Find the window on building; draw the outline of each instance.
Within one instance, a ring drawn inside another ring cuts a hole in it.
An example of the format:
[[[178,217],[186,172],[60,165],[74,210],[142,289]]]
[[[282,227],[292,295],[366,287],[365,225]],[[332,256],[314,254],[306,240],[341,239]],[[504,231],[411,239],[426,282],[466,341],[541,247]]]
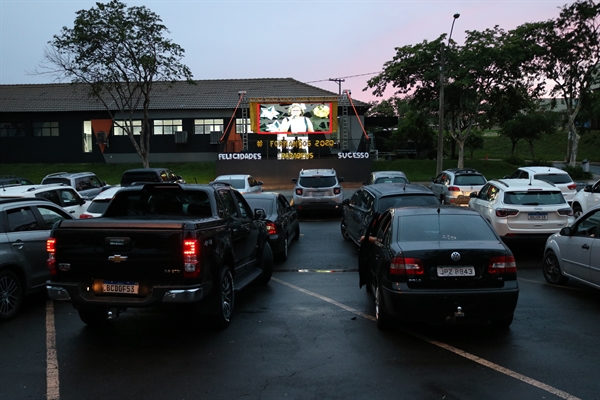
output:
[[[0,125],[0,137],[25,137],[25,130],[24,123],[11,123],[7,122]]]
[[[59,122],[33,122],[33,137],[59,137]]]
[[[91,153],[93,149],[93,138],[92,125],[91,121],[84,121],[83,124],[83,149],[84,153]]]
[[[244,119],[240,118],[235,119],[236,125],[236,133],[240,134],[247,133],[253,133],[252,128],[251,130],[251,125],[250,118],[246,119],[246,129],[244,132]]]
[[[133,130],[133,135],[140,135],[142,128],[142,120],[134,120],[130,121],[120,120],[115,120],[113,126],[113,134],[116,136],[126,136],[127,134],[124,127],[131,122]],[[156,130],[155,133],[156,135]]]
[[[154,120],[154,135],[174,135],[176,131],[183,131],[182,120]]]
[[[224,119],[194,119],[194,134],[209,134],[212,132],[218,132],[223,133]]]

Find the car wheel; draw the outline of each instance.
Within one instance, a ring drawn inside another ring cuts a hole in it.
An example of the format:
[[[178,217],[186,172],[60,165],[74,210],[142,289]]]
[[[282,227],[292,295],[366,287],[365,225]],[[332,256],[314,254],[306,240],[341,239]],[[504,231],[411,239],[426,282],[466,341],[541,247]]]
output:
[[[575,219],[579,218],[583,213],[581,206],[579,204],[575,204],[574,206],[573,204],[573,211]]]
[[[553,251],[547,251],[544,257],[542,268],[543,273],[544,277],[549,283],[557,285],[561,285],[566,283],[568,279],[567,277],[563,276],[558,260],[558,259]]]
[[[217,295],[218,307],[216,314],[214,316],[214,325],[218,328],[223,329],[229,326],[233,311],[235,298],[234,282],[232,274],[230,270],[227,266],[223,266],[221,272],[220,277],[220,281],[218,284],[218,291]]]
[[[377,285],[375,292],[375,299],[376,317],[377,327],[381,330],[387,329],[391,326],[391,322],[390,318],[386,313],[383,305],[382,296],[382,290],[380,285]]]
[[[259,266],[262,270],[261,275],[257,278],[256,282],[261,285],[265,285],[270,281],[273,271],[274,267],[274,263],[272,250],[268,242],[265,242],[262,251],[261,258]],[[287,238],[286,241],[287,244]]]
[[[80,319],[86,324],[92,326],[99,326],[106,323],[108,320],[107,308],[103,307],[84,307],[86,308],[79,309],[78,312]]]
[[[350,241],[351,239],[347,230],[345,220],[342,220],[341,225],[341,232],[342,236],[346,241]]]
[[[287,234],[283,242],[283,249],[278,255],[279,260],[282,261],[286,261],[288,257],[289,245],[288,238]]]
[[[497,319],[493,319],[490,321],[493,328],[500,329],[505,329],[509,327],[512,323],[514,318],[514,313],[509,316],[504,318]]]
[[[24,295],[21,283],[16,274],[9,270],[0,271],[0,321],[4,321],[13,318],[18,312],[22,304]]]

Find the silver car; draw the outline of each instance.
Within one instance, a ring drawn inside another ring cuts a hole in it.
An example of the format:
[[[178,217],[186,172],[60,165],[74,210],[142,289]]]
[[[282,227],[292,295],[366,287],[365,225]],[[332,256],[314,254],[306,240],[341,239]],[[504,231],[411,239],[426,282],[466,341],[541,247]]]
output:
[[[213,182],[221,182],[229,184],[243,194],[250,193],[262,193],[262,188],[263,182],[256,180],[253,176],[244,174],[233,174],[229,175],[221,175],[216,178]]]
[[[600,289],[600,206],[596,206],[583,214],[573,224],[550,236],[546,242],[542,268],[545,279],[551,284],[565,284],[569,278],[573,279],[596,288]]]
[[[343,189],[341,185],[343,178],[337,176],[336,170],[332,169],[304,169],[300,171],[298,178],[291,179],[295,186],[293,194],[292,204],[299,212],[317,210],[321,211],[332,210],[341,214],[344,198]]]

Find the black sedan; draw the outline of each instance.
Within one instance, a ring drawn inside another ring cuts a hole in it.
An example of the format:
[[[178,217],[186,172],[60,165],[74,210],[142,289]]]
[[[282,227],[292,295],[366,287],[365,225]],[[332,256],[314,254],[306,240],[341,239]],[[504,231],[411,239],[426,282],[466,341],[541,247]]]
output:
[[[288,249],[291,241],[299,239],[300,233],[299,219],[297,211],[293,208],[282,194],[271,192],[265,192],[261,193],[245,193],[243,195],[253,210],[259,208],[266,210],[265,222],[269,235],[269,243],[275,254],[281,261],[285,261],[288,256]]]
[[[341,223],[341,233],[345,240],[352,241],[358,245],[360,244],[360,239],[375,214],[380,214],[389,208],[396,207],[431,205],[437,205],[441,203],[430,189],[420,184],[398,183],[378,183],[380,184],[367,185],[360,188],[352,195],[350,199],[345,199],[343,203],[343,215]]]
[[[360,287],[365,285],[375,298],[377,325],[380,329],[388,327],[394,319],[405,321],[418,321],[436,323],[491,322],[492,326],[505,329],[512,323],[519,293],[515,259],[512,253],[485,219],[475,211],[451,206],[393,208],[375,217],[369,226],[359,252],[359,267]]]

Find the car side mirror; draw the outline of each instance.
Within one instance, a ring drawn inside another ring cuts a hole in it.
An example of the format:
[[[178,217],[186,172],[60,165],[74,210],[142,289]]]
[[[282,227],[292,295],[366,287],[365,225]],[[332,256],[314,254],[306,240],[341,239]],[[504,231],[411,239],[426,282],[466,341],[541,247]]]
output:
[[[254,213],[255,219],[262,220],[266,218],[266,212],[265,210],[261,208],[258,208],[254,210]]]
[[[474,198],[478,197],[478,192],[471,192],[470,194],[470,198]]]
[[[260,181],[257,181],[257,184],[260,185],[264,185],[264,182]]]
[[[560,230],[560,235],[563,236],[572,236],[573,233],[571,228],[569,227],[565,227]]]
[[[590,192],[591,194],[592,190],[592,185],[586,185],[583,189],[584,192]]]

